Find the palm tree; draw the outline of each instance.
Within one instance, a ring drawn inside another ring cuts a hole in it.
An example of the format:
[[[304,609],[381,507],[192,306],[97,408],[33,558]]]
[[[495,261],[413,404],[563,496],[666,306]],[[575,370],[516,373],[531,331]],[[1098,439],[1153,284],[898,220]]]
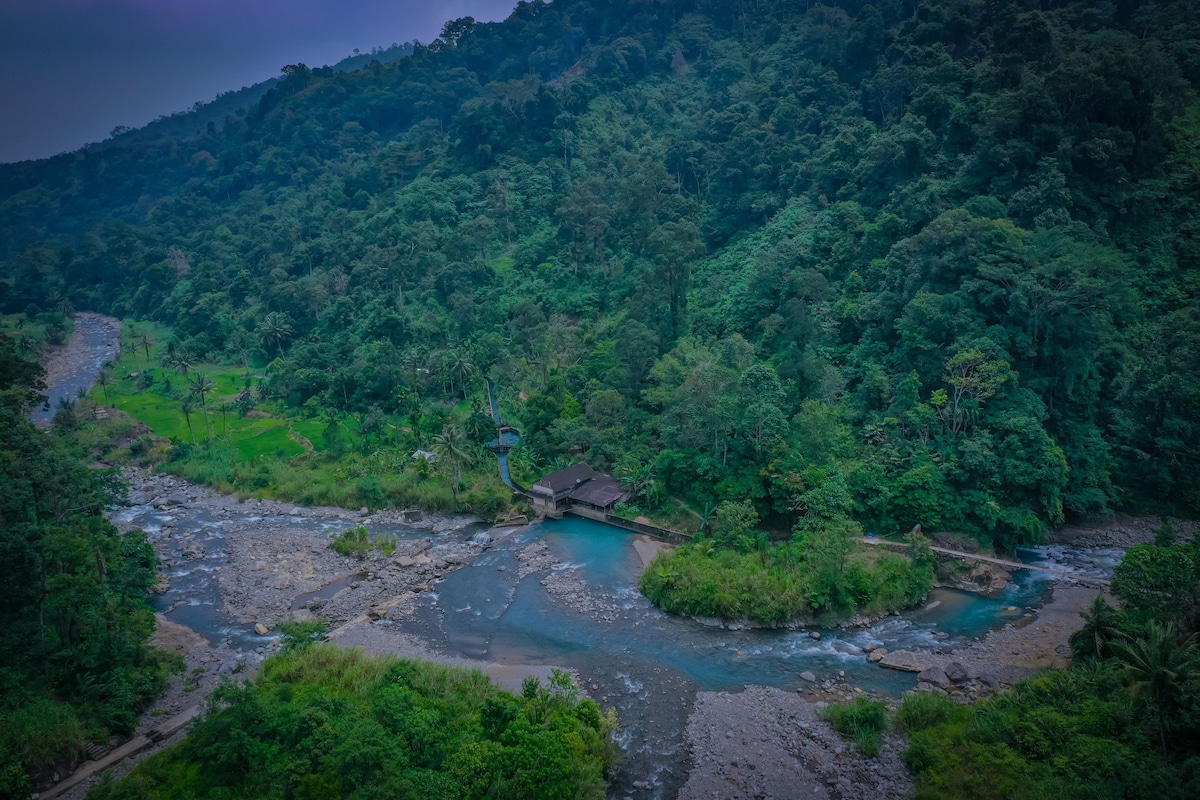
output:
[[[1166,755],[1166,729],[1183,692],[1185,684],[1200,677],[1200,646],[1194,633],[1180,645],[1174,624],[1151,621],[1147,627],[1145,635],[1131,641],[1114,643],[1112,647],[1117,656],[1123,663],[1125,672],[1130,681],[1129,690],[1131,696],[1145,699],[1155,707],[1162,752]]]
[[[154,342],[153,336],[146,332],[142,332],[137,338],[137,342],[143,349],[146,363],[148,367],[150,355],[150,348]]]
[[[215,386],[211,379],[201,373],[197,372],[193,377],[189,384],[191,391],[199,397],[202,410],[204,414],[210,438],[212,434],[211,426],[209,422],[206,405],[206,394],[214,390]]]
[[[109,399],[107,393],[107,388],[111,383],[112,378],[111,373],[108,369],[102,369],[97,375],[96,382],[102,389],[103,395],[105,399],[105,403],[109,405]]]
[[[431,450],[437,458],[438,464],[453,474],[452,491],[457,504],[459,494],[459,486],[464,468],[471,465],[475,459],[475,454],[462,428],[452,424],[447,424],[441,433],[434,436]]]
[[[184,351],[177,351],[173,357],[171,364],[182,376],[186,378],[190,369],[193,365],[189,356]]]
[[[181,403],[181,409],[184,415],[193,444],[197,443],[196,442],[194,434],[190,421],[190,414],[195,408],[194,402],[189,398],[182,400]]]
[[[706,500],[700,514],[701,523],[700,532],[704,534],[709,534],[716,519],[716,511],[717,505],[711,501]]]
[[[469,354],[461,350],[454,350],[448,355],[445,367],[451,378],[452,391],[456,385],[462,392],[464,400],[467,395],[467,386],[470,380],[478,371]]]
[[[1089,609],[1080,612],[1084,622],[1083,627],[1070,637],[1070,644],[1076,658],[1091,658],[1102,659],[1108,656],[1112,643],[1121,638],[1120,623],[1123,617],[1122,612],[1108,604],[1101,595],[1096,595]]]
[[[286,317],[282,314],[277,312],[271,312],[264,317],[259,328],[259,335],[262,342],[266,345],[273,342],[277,347],[279,357],[282,357],[282,346],[284,341],[292,335],[292,328]]]

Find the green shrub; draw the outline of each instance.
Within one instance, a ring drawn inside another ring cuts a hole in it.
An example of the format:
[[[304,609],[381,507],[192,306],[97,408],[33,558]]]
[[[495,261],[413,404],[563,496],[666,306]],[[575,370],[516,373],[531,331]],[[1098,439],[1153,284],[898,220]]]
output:
[[[334,535],[330,545],[337,553],[346,556],[354,555],[360,557],[371,550],[373,546],[368,529],[364,526],[356,526]]]
[[[882,732],[886,730],[888,722],[887,708],[886,703],[859,696],[852,701],[833,704],[820,710],[819,715],[826,720],[843,736],[853,739],[864,754],[870,757],[877,755],[882,743]]]
[[[896,712],[894,719],[896,727],[906,733],[911,734],[946,722],[955,711],[957,707],[949,697],[929,692],[915,692],[907,696]]]

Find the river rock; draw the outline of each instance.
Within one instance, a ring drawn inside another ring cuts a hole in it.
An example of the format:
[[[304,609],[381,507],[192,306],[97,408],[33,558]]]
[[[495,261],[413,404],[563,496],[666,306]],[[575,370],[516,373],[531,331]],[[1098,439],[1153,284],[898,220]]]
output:
[[[980,672],[977,677],[980,683],[993,688],[998,687],[1000,683],[998,678],[993,674],[989,672]]]
[[[924,681],[919,681],[916,688],[916,691],[921,692],[928,692],[941,695],[945,695],[947,694],[945,690],[931,683]]]
[[[254,630],[257,635],[261,636],[265,636],[269,632],[269,628],[265,625],[260,622],[254,625]]]
[[[879,663],[888,653],[887,649],[877,648],[870,651],[867,655],[867,661],[871,663]]]
[[[402,568],[406,568],[414,566],[416,563],[412,557],[406,556],[402,556],[394,560],[395,565]]]
[[[948,688],[950,684],[950,680],[944,670],[939,667],[934,666],[920,672],[918,676],[918,681],[930,684],[944,690]]]
[[[819,640],[822,638],[822,634],[818,631],[811,631],[809,634],[810,637],[815,640]]]
[[[302,608],[291,611],[291,618],[293,622],[302,623],[314,621],[316,618],[314,614],[307,609]]]
[[[188,500],[187,496],[181,492],[173,492],[162,499],[160,505],[166,507],[180,506],[186,504]]]
[[[805,671],[800,674],[800,678],[805,681],[811,683],[815,683],[817,679],[814,673],[810,671]]]
[[[957,684],[962,684],[970,681],[970,676],[966,668],[961,663],[955,662],[951,662],[945,669],[945,674],[952,683]]]
[[[903,650],[895,650],[887,653],[878,663],[882,667],[904,671],[920,673],[929,668],[930,664],[924,654]]]

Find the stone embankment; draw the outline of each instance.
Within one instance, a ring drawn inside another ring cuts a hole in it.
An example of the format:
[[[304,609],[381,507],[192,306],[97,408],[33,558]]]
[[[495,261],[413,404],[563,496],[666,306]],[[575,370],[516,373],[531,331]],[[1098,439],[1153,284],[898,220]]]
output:
[[[1154,541],[1156,531],[1167,521],[1181,540],[1190,540],[1200,532],[1200,520],[1183,520],[1171,517],[1130,517],[1119,513],[1111,519],[1065,526],[1053,532],[1050,537],[1053,543],[1069,544],[1084,548],[1120,548],[1125,549],[1138,544],[1150,543]]]

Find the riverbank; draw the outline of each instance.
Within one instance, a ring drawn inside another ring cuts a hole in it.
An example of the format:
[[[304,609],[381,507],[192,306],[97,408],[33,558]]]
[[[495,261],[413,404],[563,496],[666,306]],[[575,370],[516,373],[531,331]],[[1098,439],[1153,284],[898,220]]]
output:
[[[787,798],[791,800],[874,800],[909,797],[913,781],[899,757],[905,746],[903,736],[886,734],[878,756],[869,759],[817,715],[823,702],[812,703],[794,693],[763,686],[749,686],[741,693],[699,692],[684,735],[692,768],[677,800],[751,800],[755,798]]]
[[[47,408],[36,407],[31,414],[32,421],[40,427],[48,427],[61,400],[72,401],[95,385],[97,376],[107,363],[115,361],[120,356],[120,320],[91,312],[79,312],[74,317],[74,332],[66,344],[48,351],[40,361],[45,374]]]

